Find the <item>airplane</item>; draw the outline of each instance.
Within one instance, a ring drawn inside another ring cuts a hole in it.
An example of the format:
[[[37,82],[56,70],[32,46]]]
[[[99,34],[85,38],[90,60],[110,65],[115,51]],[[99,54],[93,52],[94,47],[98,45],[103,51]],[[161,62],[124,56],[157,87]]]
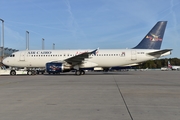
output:
[[[136,65],[143,62],[154,59],[171,54],[172,49],[166,49],[160,50],[167,22],[168,21],[160,21],[155,24],[155,25],[149,32],[141,41],[138,45],[131,49],[106,49],[84,50],[27,50],[15,52],[13,53],[8,57],[3,60],[3,64],[12,67],[23,67],[27,69],[29,71],[26,73],[30,75],[35,73],[35,69],[34,71],[33,68],[46,68],[46,72],[50,74],[52,73],[55,74],[55,73],[68,72],[72,70],[75,70],[75,75],[84,75],[85,73],[85,69],[97,67],[107,68],[119,66],[127,66]],[[17,71],[13,70],[12,69],[11,74],[11,75],[15,75]]]
[[[170,64],[170,61],[168,61],[168,68],[170,68],[172,70],[178,70],[179,71],[180,70],[180,66],[175,66]]]

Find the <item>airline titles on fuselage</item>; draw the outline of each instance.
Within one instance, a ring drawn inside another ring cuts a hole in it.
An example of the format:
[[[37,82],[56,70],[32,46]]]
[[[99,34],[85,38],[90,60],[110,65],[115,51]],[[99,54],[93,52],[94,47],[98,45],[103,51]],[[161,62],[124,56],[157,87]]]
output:
[[[28,54],[51,54],[53,52],[49,51],[29,51]]]
[[[28,51],[28,53],[26,54],[33,55],[53,55],[53,52],[51,51]],[[96,53],[95,57],[97,54],[97,56],[101,55],[100,56],[102,55],[103,56],[119,56],[123,57],[127,54],[124,52],[122,52],[118,54],[101,54],[97,52]],[[78,55],[84,53],[89,51],[82,52],[76,51],[74,55]],[[66,54],[68,54],[67,52]],[[64,54],[65,54],[65,53],[64,52]],[[98,54],[99,54],[100,55],[98,55]]]
[[[29,51],[28,54],[52,54],[52,52],[50,51]],[[89,51],[82,52],[78,52],[77,50],[76,55],[81,54]]]

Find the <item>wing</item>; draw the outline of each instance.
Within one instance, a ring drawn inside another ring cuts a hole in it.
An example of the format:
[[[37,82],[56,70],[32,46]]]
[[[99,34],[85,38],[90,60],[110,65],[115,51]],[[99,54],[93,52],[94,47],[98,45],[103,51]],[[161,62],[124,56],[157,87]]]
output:
[[[65,61],[73,66],[79,64],[80,64],[86,59],[84,58],[89,58],[90,55],[93,54],[95,55],[97,50],[99,49],[96,49],[90,52],[86,52],[72,57],[68,58],[63,61]]]

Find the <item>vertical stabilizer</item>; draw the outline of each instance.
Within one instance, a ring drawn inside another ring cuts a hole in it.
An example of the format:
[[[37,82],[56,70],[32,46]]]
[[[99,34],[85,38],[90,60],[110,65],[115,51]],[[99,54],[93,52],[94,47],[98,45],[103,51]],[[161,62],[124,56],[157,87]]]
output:
[[[161,47],[161,43],[162,43],[165,30],[167,22],[168,21],[160,21],[156,23],[156,24],[150,31],[137,46],[132,49],[160,49]]]
[[[168,68],[172,69],[172,67],[170,63],[170,61],[168,61]]]

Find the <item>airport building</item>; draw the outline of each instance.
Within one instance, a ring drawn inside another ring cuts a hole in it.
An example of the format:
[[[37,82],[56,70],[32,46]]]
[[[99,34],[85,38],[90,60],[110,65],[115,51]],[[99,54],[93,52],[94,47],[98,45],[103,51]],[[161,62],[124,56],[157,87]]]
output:
[[[9,48],[4,48],[4,57],[3,54],[3,50],[1,46],[0,49],[0,67],[2,64],[3,57],[4,58],[10,55],[14,52],[18,51],[20,51],[15,49]]]

